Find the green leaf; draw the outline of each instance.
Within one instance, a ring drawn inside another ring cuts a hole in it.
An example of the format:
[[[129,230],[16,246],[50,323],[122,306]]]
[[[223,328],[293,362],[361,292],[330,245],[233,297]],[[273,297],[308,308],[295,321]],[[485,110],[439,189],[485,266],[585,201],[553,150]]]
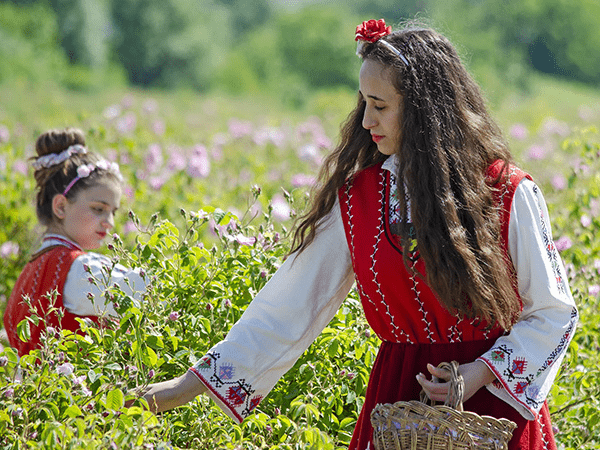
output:
[[[353,403],[356,399],[356,392],[353,390],[349,389],[348,392],[348,394],[346,398],[346,403],[348,404]]]
[[[320,412],[316,406],[312,404],[307,404],[306,407],[306,412],[307,416],[311,416],[311,415],[317,419],[320,417]]]
[[[133,406],[128,408],[126,414],[130,416],[138,416],[142,414],[143,410],[141,407],[135,406]]]
[[[213,214],[214,215],[214,219],[216,223],[216,224],[221,225],[221,221],[224,219],[227,214],[226,212],[219,208],[216,208]]]
[[[355,358],[358,360],[360,360],[364,354],[366,345],[364,343],[358,342],[355,345]]]
[[[335,340],[332,340],[328,348],[328,355],[332,358],[334,358],[336,355],[338,351],[339,347],[339,342],[337,339],[333,339]]]
[[[106,408],[113,410],[117,410],[121,408],[124,404],[124,397],[123,392],[119,389],[114,389],[107,394],[106,399]]]
[[[171,336],[170,339],[171,339],[171,343],[173,347],[173,350],[177,351],[179,340],[180,339],[176,336]]]
[[[110,370],[120,371],[122,368],[120,364],[116,363],[110,363],[106,365],[105,364],[104,368]]]
[[[200,320],[200,321],[204,330],[208,333],[210,333],[212,328],[211,327],[211,323],[209,319],[205,317],[202,317],[198,319]]]
[[[350,425],[354,424],[355,420],[354,418],[350,417],[345,417],[340,423],[340,428],[343,429]]]
[[[159,425],[160,424],[158,419],[156,415],[149,411],[143,409],[142,414],[142,422],[148,427],[154,427]]]
[[[101,374],[97,373],[92,369],[90,369],[87,374],[87,379],[88,377],[89,382],[93,384],[97,379],[101,377]]]
[[[164,348],[164,343],[162,339],[162,337],[154,335],[149,335],[146,340],[147,344],[154,348]]]
[[[17,332],[20,340],[24,342],[28,342],[30,340],[31,336],[30,325],[28,319],[24,319],[18,323],[17,328]]]
[[[4,422],[12,424],[11,418],[5,409],[1,409],[3,410],[0,410],[0,422]]]
[[[145,364],[149,366],[155,366],[158,359],[157,355],[153,349],[149,347],[146,347],[146,351],[144,357],[142,358]]]
[[[77,437],[80,439],[84,438],[84,437],[86,433],[86,423],[83,419],[79,418],[78,417],[75,421],[75,425],[77,429]]]
[[[81,410],[80,409],[77,405],[70,405],[65,411],[62,417],[66,416],[72,418],[78,417],[83,415]]]

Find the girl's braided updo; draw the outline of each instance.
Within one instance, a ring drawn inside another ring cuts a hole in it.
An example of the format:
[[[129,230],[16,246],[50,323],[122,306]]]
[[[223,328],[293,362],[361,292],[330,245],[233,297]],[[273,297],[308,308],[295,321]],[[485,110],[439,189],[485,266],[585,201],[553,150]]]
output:
[[[34,175],[37,190],[36,203],[36,212],[38,219],[42,225],[49,226],[55,219],[52,209],[52,201],[55,195],[64,193],[65,189],[78,175],[77,171],[78,167],[88,164],[96,165],[102,159],[94,153],[86,153],[74,153],[63,162],[47,167],[41,167],[35,170]],[[35,144],[37,156],[34,161],[38,158],[53,154],[57,155],[74,145],[85,146],[85,136],[81,130],[73,128],[68,128],[61,130],[49,130],[38,137]],[[70,200],[74,200],[79,192],[96,184],[101,179],[107,178],[120,186],[120,175],[111,170],[105,170],[97,167],[89,176],[79,179],[65,195]]]

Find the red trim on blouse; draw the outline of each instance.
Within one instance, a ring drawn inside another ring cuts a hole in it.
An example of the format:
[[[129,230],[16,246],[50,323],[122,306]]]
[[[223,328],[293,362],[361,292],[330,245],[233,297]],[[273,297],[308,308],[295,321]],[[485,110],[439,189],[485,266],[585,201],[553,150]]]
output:
[[[189,370],[195,375],[199,378],[199,379],[211,393],[215,395],[223,404],[225,406],[230,410],[235,417],[240,423],[243,422],[242,416],[234,409],[230,406],[228,401],[214,389],[210,383],[192,366]]]

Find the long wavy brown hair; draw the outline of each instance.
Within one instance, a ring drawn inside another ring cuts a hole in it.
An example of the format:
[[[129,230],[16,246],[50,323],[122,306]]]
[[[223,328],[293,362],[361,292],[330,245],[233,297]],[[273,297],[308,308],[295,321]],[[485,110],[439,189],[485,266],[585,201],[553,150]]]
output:
[[[499,129],[488,113],[480,88],[464,67],[455,49],[448,39],[432,29],[410,25],[383,38],[403,54],[405,61],[380,42],[364,44],[359,54],[364,60],[374,60],[391,68],[392,82],[402,97],[400,125],[402,140],[397,152],[399,163],[397,177],[399,190],[405,190],[405,195],[399,195],[402,215],[407,219],[406,195],[412,203],[411,216],[399,227],[403,247],[408,248],[411,223],[414,227],[419,251],[426,265],[426,280],[447,310],[474,319],[485,320],[491,327],[496,323],[508,331],[520,313],[520,303],[515,290],[515,281],[501,247],[501,228],[498,208],[493,199],[494,188],[486,180],[486,170],[492,161],[501,160],[507,164],[513,159]],[[292,242],[292,251],[302,251],[313,241],[319,222],[332,210],[339,190],[350,176],[387,158],[378,152],[369,132],[362,127],[365,103],[359,93],[358,103],[341,128],[340,143],[324,161],[309,209],[299,219]],[[404,252],[404,262],[409,271],[408,252]]]

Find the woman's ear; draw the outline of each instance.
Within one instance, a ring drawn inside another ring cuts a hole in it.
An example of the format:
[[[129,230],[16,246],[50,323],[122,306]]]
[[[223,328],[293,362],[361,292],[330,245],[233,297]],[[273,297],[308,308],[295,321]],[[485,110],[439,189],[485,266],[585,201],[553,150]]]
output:
[[[61,194],[56,194],[52,200],[52,211],[54,215],[60,220],[64,219],[66,211],[66,207],[68,202],[67,198]]]

